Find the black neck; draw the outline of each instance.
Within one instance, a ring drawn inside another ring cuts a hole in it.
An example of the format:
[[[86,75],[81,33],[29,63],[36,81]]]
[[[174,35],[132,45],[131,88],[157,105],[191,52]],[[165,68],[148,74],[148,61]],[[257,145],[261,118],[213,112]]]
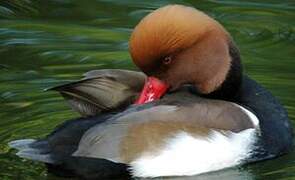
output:
[[[218,89],[211,93],[207,95],[205,95],[205,97],[215,99],[220,99],[225,100],[234,101],[235,98],[237,93],[240,88],[242,81],[242,68],[240,54],[238,49],[234,43],[230,41],[229,46],[229,52],[232,59],[231,64],[230,70],[227,75],[226,79],[223,83]]]

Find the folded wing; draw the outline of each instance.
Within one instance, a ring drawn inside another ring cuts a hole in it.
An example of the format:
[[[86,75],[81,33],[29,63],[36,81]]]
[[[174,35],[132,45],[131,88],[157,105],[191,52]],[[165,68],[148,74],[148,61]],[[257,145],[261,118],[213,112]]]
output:
[[[75,82],[51,88],[50,90],[54,90],[60,92],[67,101],[72,108],[74,110],[80,113],[83,117],[89,116],[93,116],[98,114],[102,112],[114,110],[119,109],[128,105],[135,101],[144,83],[146,77],[143,73],[134,71],[113,69],[105,69],[103,70],[95,70],[87,72],[82,80]]]

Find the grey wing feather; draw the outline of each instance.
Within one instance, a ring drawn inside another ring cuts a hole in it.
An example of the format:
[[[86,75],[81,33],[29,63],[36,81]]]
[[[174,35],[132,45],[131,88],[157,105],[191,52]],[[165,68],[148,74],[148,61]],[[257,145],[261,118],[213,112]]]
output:
[[[125,112],[120,113],[118,116],[98,125],[93,126],[92,128],[88,129],[81,139],[77,150],[73,154],[73,156],[87,157],[108,159],[109,160],[120,163],[125,163],[125,162],[120,153],[122,140],[133,136],[137,136],[137,134],[129,133],[128,134],[130,127],[146,122],[151,121],[161,121],[165,122],[165,120],[170,119],[174,116],[178,109],[176,106],[162,105],[164,106],[154,106],[150,107],[146,103],[146,108],[138,111],[134,106],[133,109],[135,110],[127,113]]]
[[[97,158],[101,158],[111,160],[115,162],[122,162],[120,156],[119,147],[122,140],[125,136],[127,131],[128,125],[126,127],[124,124],[120,123],[116,124],[116,123],[110,126],[106,125],[99,126],[95,126],[87,131],[80,142],[77,151],[72,155],[77,156],[88,157]]]
[[[92,116],[100,113],[100,112],[113,110],[130,104],[134,101],[142,87],[144,83],[146,76],[142,73],[134,71],[111,69],[106,69],[102,70],[95,70],[87,72],[82,80],[75,82],[59,86],[49,89],[50,90],[55,90],[61,93],[68,102],[72,109],[78,112],[83,116]]]

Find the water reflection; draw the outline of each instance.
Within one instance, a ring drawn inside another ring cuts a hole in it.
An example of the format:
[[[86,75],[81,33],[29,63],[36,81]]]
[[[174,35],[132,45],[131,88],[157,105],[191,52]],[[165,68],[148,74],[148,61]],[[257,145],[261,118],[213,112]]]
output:
[[[253,180],[254,178],[252,174],[248,171],[244,169],[240,168],[229,168],[231,169],[227,169],[220,171],[209,173],[197,176],[185,177],[170,177],[154,178],[153,180],[218,180],[222,179],[231,180]],[[152,179],[139,179],[142,180],[150,180]]]

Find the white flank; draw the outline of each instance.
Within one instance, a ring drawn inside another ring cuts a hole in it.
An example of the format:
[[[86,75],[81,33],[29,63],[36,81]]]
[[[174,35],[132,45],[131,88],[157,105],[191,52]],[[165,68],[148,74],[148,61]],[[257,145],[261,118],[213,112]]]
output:
[[[131,170],[134,176],[139,177],[148,177],[171,176],[184,176],[200,174],[202,173],[219,170],[225,168],[234,166],[242,163],[242,161],[251,155],[251,150],[256,138],[255,129],[248,129],[237,133],[230,132],[222,133],[212,130],[208,137],[196,137],[184,132],[178,133],[174,138],[170,139],[165,147],[156,155],[150,155],[146,154],[140,157],[131,163]]]

